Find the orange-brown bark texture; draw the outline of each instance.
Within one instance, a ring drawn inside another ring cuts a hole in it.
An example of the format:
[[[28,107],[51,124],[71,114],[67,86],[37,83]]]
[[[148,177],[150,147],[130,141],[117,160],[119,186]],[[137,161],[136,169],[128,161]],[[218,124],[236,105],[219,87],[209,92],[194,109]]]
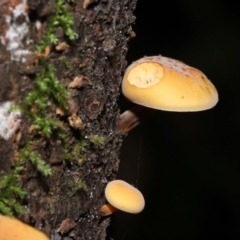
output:
[[[132,25],[135,19],[133,13],[136,4],[135,0],[75,0],[66,2],[73,15],[74,21],[73,29],[77,34],[76,40],[69,41],[61,27],[57,27],[55,33],[59,43],[65,42],[70,47],[64,47],[56,50],[56,46],[49,44],[51,50],[47,58],[50,63],[54,65],[58,79],[70,90],[69,107],[68,113],[57,115],[55,102],[48,102],[45,114],[61,122],[66,133],[65,141],[60,138],[57,130],[48,139],[39,134],[32,139],[34,128],[30,119],[22,113],[20,125],[16,128],[16,132],[8,139],[0,138],[0,176],[9,171],[18,160],[19,150],[31,139],[33,149],[51,166],[53,173],[51,177],[43,177],[30,162],[26,164],[21,174],[21,182],[27,194],[22,203],[28,210],[28,214],[22,214],[18,216],[23,221],[45,232],[53,240],[66,239],[107,239],[107,228],[110,222],[110,218],[101,216],[98,210],[106,202],[104,191],[107,182],[114,179],[118,170],[119,161],[118,156],[122,141],[124,136],[116,132],[119,115],[119,109],[118,105],[119,89],[123,73],[126,67],[126,56],[128,48],[128,42],[132,34]],[[1,34],[5,39],[1,38],[0,51],[0,104],[10,101],[21,105],[27,95],[34,87],[35,79],[39,74],[41,66],[37,54],[27,54],[23,61],[16,60],[7,48],[8,40],[6,34],[8,27],[5,16],[21,1],[4,0],[1,5],[0,21],[2,26]],[[55,10],[55,0],[28,0],[26,9],[29,19],[29,30],[22,42],[21,48],[30,52],[34,53],[36,44],[45,34],[50,19]],[[82,120],[81,127],[71,125],[68,118],[70,115]],[[100,146],[91,141],[91,136],[101,136],[104,140],[104,144]],[[77,77],[83,81],[82,86],[69,88],[69,84]],[[26,16],[19,15],[15,20],[20,24],[26,20]],[[69,183],[84,183],[84,188],[75,188]],[[85,146],[78,153],[74,147],[80,142]],[[31,39],[26,45],[26,38]],[[69,159],[68,155],[75,156]]]

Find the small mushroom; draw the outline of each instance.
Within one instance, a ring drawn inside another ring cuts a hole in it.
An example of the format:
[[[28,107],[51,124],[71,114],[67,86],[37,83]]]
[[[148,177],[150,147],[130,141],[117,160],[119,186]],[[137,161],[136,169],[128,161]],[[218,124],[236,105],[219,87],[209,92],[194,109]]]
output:
[[[49,240],[49,238],[42,232],[16,219],[5,216],[0,215],[0,240],[34,240]]]
[[[105,216],[109,215],[118,209],[129,213],[135,214],[139,213],[144,209],[145,203],[144,197],[140,191],[126,182],[122,180],[115,180],[108,183],[105,189],[105,196],[109,204],[104,205],[100,208],[99,212],[100,212]]]
[[[214,107],[218,101],[218,94],[216,89],[214,86],[202,72],[177,60],[161,56],[153,56],[151,57],[145,57],[133,63],[126,69],[122,84],[122,91],[126,98],[135,103],[149,108],[163,110],[167,111],[186,112],[202,111]],[[124,119],[122,117],[118,127],[121,131],[121,126]],[[138,120],[133,118],[132,122],[138,122]]]

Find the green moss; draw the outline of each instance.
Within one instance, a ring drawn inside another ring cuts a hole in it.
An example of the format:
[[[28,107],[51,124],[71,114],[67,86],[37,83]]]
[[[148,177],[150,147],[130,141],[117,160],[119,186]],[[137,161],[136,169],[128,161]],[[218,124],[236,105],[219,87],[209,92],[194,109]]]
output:
[[[40,60],[41,70],[39,75],[35,81],[35,89],[27,95],[25,103],[28,107],[28,109],[34,109],[34,111],[27,111],[28,115],[32,118],[34,125],[39,132],[43,133],[46,137],[50,137],[54,129],[58,127],[55,123],[55,121],[47,116],[46,115],[46,110],[48,106],[49,100],[60,106],[64,109],[68,108],[67,100],[70,94],[65,87],[61,84],[56,76],[56,71],[53,65],[46,59]],[[66,5],[64,0],[56,0],[56,6],[55,13],[52,15],[47,27],[47,30],[45,36],[39,42],[36,47],[37,48],[37,52],[41,53],[45,51],[46,47],[52,44],[57,44],[58,40],[55,34],[56,28],[60,26],[64,31],[67,37],[71,40],[75,39],[76,34],[73,29],[73,17],[69,9]],[[69,67],[70,65],[65,60],[65,65]]]
[[[83,151],[85,146],[87,145],[86,141],[82,140],[79,141],[79,142],[72,147],[67,143],[66,142],[64,158],[66,161],[75,162],[79,164],[80,165],[86,158],[86,156],[81,152]]]
[[[46,137],[48,138],[52,135],[53,130],[59,128],[56,120],[46,115],[46,111],[48,106],[51,102],[55,104],[60,105],[63,109],[67,109],[68,105],[67,100],[70,95],[67,89],[60,83],[55,74],[55,70],[53,66],[46,60],[41,60],[41,70],[39,75],[36,79],[35,83],[35,87],[27,96],[25,100],[25,108],[24,112],[32,119],[35,129]]]
[[[52,173],[51,168],[37,152],[33,150],[31,146],[35,139],[35,137],[40,135],[46,138],[50,138],[55,130],[62,134],[60,138],[66,139],[66,135],[61,125],[58,120],[46,114],[52,105],[60,106],[64,109],[68,108],[67,100],[70,95],[67,89],[61,84],[56,75],[56,71],[51,63],[46,59],[41,59],[40,62],[41,69],[39,74],[35,81],[35,85],[33,90],[29,92],[25,100],[18,109],[22,109],[20,110],[31,119],[34,126],[34,130],[28,143],[21,149],[20,149],[18,162],[12,170],[0,177],[0,213],[11,216],[25,211],[25,208],[21,206],[20,201],[25,197],[26,193],[22,188],[19,181],[21,172],[24,165],[29,161],[36,167],[37,171],[41,172],[44,176],[48,176]],[[47,46],[58,43],[55,33],[57,27],[61,27],[64,31],[66,36],[71,40],[75,39],[76,35],[73,29],[73,17],[69,9],[65,4],[65,0],[56,0],[56,9],[49,22],[46,33],[42,40],[40,40],[36,47],[38,53],[43,53]],[[83,183],[82,188],[86,190],[86,186]],[[82,184],[78,183],[78,188]]]
[[[22,205],[21,207],[20,200],[23,199],[26,195],[26,193],[22,188],[19,182],[20,174],[22,170],[23,166],[23,164],[19,162],[15,167],[15,168],[7,173],[4,174],[0,179],[0,213],[4,215],[7,215],[12,217],[15,213],[22,213],[26,212],[26,210]]]
[[[4,174],[0,179],[0,213],[5,215],[12,216],[17,213],[25,213],[27,209],[20,205],[20,201],[28,194],[23,190],[21,185],[19,181],[21,172],[26,162],[29,161],[35,166],[37,170],[45,176],[48,176],[52,174],[51,168],[40,156],[36,151],[31,150],[31,144],[30,142],[20,150],[19,155],[18,163],[15,165],[14,169]]]
[[[55,73],[56,71],[53,65],[49,63],[49,61],[44,59],[40,61],[41,66],[41,70],[39,76],[36,78],[35,83],[35,89],[31,91],[28,95],[26,99],[26,104],[30,105],[34,104],[37,107],[40,114],[44,114],[44,110],[46,110],[47,105],[46,100],[51,99],[52,99],[59,104],[65,109],[67,108],[67,98],[69,97],[69,93],[64,86],[59,81]]]
[[[74,40],[76,36],[76,34],[73,29],[73,23],[74,25],[73,17],[69,9],[65,4],[65,0],[56,0],[56,6],[55,13],[51,18],[48,25],[47,31],[45,35],[42,40],[40,40],[37,46],[37,50],[40,54],[44,52],[46,47],[52,44],[55,45],[59,42],[55,34],[56,28],[60,26],[61,27],[63,28],[65,34],[70,40]]]
[[[83,151],[85,146],[87,145],[86,141],[82,140],[80,141],[74,146],[73,150],[74,154],[77,154]]]
[[[37,170],[45,176],[48,176],[52,174],[52,172],[51,168],[41,157],[37,152],[31,149],[31,142],[29,142],[25,147],[20,150],[19,155],[19,160],[24,163],[27,160],[31,162],[36,168]]]
[[[97,135],[91,135],[88,137],[90,141],[94,146],[94,147],[99,148],[103,148],[106,143],[106,137]]]
[[[65,56],[63,56],[58,59],[63,63],[66,68],[70,68],[71,64],[70,63]]]
[[[81,189],[85,191],[89,190],[87,189],[87,185],[83,182],[79,180],[80,181],[70,181],[68,182],[68,186],[75,192]]]

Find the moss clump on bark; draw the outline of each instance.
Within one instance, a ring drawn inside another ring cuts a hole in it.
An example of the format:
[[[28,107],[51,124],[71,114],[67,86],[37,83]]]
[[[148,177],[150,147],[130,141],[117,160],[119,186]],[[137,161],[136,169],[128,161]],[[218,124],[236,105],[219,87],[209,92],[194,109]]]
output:
[[[88,137],[90,141],[93,145],[95,148],[103,148],[106,143],[106,137],[98,135],[91,135]]]
[[[42,59],[39,60],[39,64],[41,68],[40,72],[35,81],[35,86],[33,90],[29,92],[25,100],[18,108],[30,118],[33,124],[30,136],[31,139],[19,150],[19,156],[18,161],[12,170],[4,174],[0,179],[0,213],[6,215],[13,216],[16,214],[25,212],[27,210],[21,205],[19,200],[22,200],[27,193],[23,190],[19,181],[21,172],[27,161],[31,162],[39,172],[45,176],[48,176],[52,174],[51,168],[38,153],[33,147],[35,139],[40,136],[49,139],[52,135],[54,131],[61,131],[61,139],[66,139],[62,126],[57,119],[47,115],[47,109],[49,108],[49,104],[54,104],[60,106],[64,109],[68,109],[68,104],[67,100],[70,96],[69,92],[56,76],[54,66],[41,53],[46,50],[50,44],[56,44],[58,40],[55,34],[56,28],[60,26],[64,30],[65,34],[70,40],[74,39],[76,35],[73,29],[73,18],[70,11],[66,5],[64,0],[56,0],[56,9],[49,22],[45,35],[38,43],[36,47],[37,53]]]

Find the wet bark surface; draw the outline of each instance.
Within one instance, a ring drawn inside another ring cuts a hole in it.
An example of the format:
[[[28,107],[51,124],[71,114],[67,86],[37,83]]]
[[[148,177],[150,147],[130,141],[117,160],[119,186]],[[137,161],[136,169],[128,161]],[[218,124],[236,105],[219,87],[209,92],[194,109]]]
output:
[[[40,135],[34,138],[33,146],[45,161],[51,165],[54,174],[49,177],[43,177],[29,162],[23,170],[21,181],[28,194],[23,203],[28,209],[28,214],[19,216],[22,220],[42,230],[52,239],[107,239],[106,229],[110,221],[110,217],[104,218],[99,214],[98,209],[105,203],[104,190],[107,182],[114,179],[118,170],[119,161],[118,156],[122,141],[124,136],[116,132],[119,115],[118,99],[119,95],[119,88],[126,63],[127,44],[132,32],[131,26],[134,21],[133,11],[135,7],[135,1],[129,0],[122,1],[118,0],[84,1],[76,0],[68,4],[74,17],[74,29],[77,34],[77,39],[69,42],[61,28],[56,28],[56,35],[60,43],[65,41],[69,47],[59,50],[52,46],[48,59],[54,65],[58,79],[68,88],[74,78],[84,79],[82,86],[69,88],[70,94],[68,113],[62,116],[56,115],[56,107],[53,103],[49,103],[46,111],[48,115],[61,121],[67,136],[66,142],[62,141],[57,130],[48,140]],[[9,53],[3,43],[0,48],[0,74],[1,78],[0,103],[12,101],[20,105],[30,90],[34,88],[34,81],[40,70],[40,65],[34,54],[34,45],[44,34],[49,18],[54,11],[55,1],[29,1],[27,6],[30,19],[28,37],[32,42],[24,47],[33,53],[26,56],[26,61],[12,61]],[[1,175],[8,171],[18,161],[18,151],[31,137],[31,120],[22,114],[21,123],[12,137],[7,140],[0,138],[0,165]],[[1,23],[5,25],[3,16],[9,8],[17,5],[20,1],[4,1],[1,12]],[[82,120],[81,129],[70,126],[68,118],[71,114]],[[91,139],[96,136],[104,139],[103,144],[99,146]],[[70,183],[83,183],[84,187],[76,189]],[[84,144],[80,152],[74,148],[80,142]],[[36,27],[37,22],[41,23],[41,27]],[[67,158],[71,153],[74,159]],[[4,36],[4,27],[0,35]],[[18,21],[24,21],[20,16]]]

